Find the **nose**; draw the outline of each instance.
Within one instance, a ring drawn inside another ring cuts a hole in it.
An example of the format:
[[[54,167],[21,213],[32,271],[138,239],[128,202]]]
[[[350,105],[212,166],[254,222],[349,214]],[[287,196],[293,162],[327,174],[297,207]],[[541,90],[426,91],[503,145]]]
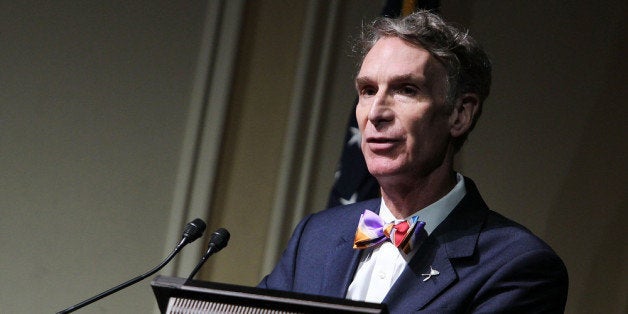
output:
[[[391,107],[391,99],[387,94],[383,93],[379,94],[379,92],[374,98],[369,111],[368,116],[368,120],[377,128],[378,128],[394,120],[394,112]]]

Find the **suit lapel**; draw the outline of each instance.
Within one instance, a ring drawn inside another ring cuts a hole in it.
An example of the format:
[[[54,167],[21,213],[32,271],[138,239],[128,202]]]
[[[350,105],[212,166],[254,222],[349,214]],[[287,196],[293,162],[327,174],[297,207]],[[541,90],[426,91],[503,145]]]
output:
[[[359,261],[360,252],[352,249],[353,240],[349,241],[345,238],[337,244],[335,248],[329,253],[333,258],[328,259],[323,273],[325,277],[323,281],[324,285],[322,289],[323,294],[337,297],[344,298],[348,287],[351,282]]]
[[[324,266],[324,270],[321,275],[325,277],[323,283],[321,294],[343,298],[345,297],[347,290],[352,281],[360,259],[360,255],[361,251],[353,249],[353,244],[355,233],[361,213],[366,209],[378,212],[380,204],[380,199],[375,199],[370,201],[349,205],[355,208],[347,208],[347,215],[351,217],[346,221],[350,222],[346,224],[341,228],[343,229],[332,231],[340,234],[338,241],[328,253],[328,257]]]
[[[446,250],[439,249],[440,244],[436,241],[429,239],[421,245],[421,247],[409,264],[397,280],[387,295],[383,302],[389,305],[390,312],[406,312],[415,311],[423,307],[450,285],[457,280],[455,271],[446,254]],[[439,271],[439,275],[431,277],[429,280],[423,281],[427,277],[421,275],[430,273],[430,267]]]
[[[451,213],[420,246],[417,252],[382,302],[389,304],[390,312],[407,312],[416,311],[423,308],[458,280],[453,259],[472,256],[475,252],[476,246],[480,231],[488,210],[473,182],[467,179],[465,183],[467,190],[467,194]],[[430,267],[438,271],[439,275],[423,280],[428,277],[421,274],[430,274]]]

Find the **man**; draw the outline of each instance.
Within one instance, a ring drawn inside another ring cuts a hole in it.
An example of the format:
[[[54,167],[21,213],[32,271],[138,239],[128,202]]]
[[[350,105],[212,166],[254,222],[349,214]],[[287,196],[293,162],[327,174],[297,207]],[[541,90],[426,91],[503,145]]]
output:
[[[259,285],[265,288],[384,303],[393,314],[419,311],[439,313],[556,313],[564,311],[568,282],[566,269],[558,256],[545,243],[523,227],[488,209],[473,182],[453,170],[454,156],[476,123],[490,88],[490,63],[486,55],[468,34],[458,31],[433,14],[421,11],[399,20],[379,19],[363,37],[365,54],[355,83],[359,96],[356,115],[362,137],[361,145],[369,171],[379,181],[382,198],[326,210],[307,217],[298,225],[278,265]]]

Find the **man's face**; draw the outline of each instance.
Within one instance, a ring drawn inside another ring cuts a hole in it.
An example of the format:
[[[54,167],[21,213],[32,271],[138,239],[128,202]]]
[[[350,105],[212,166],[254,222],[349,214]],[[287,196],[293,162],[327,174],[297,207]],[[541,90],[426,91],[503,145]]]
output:
[[[362,136],[361,145],[369,171],[379,180],[390,178],[408,179],[427,176],[435,169],[441,166],[448,151],[450,140],[449,106],[445,102],[446,91],[445,86],[446,72],[444,67],[424,49],[411,45],[396,37],[384,37],[376,42],[364,59],[356,80],[356,86],[359,96],[359,102],[355,113]]]

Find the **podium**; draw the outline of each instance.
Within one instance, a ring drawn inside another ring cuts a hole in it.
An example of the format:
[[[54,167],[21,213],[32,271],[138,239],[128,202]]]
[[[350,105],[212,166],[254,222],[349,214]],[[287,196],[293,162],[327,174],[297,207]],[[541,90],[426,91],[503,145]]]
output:
[[[196,314],[223,313],[236,314],[241,313],[256,314],[322,313],[388,313],[385,304],[368,303],[336,298],[310,295],[220,283],[193,280],[186,283],[186,279],[175,277],[157,276],[151,283],[161,314]]]

